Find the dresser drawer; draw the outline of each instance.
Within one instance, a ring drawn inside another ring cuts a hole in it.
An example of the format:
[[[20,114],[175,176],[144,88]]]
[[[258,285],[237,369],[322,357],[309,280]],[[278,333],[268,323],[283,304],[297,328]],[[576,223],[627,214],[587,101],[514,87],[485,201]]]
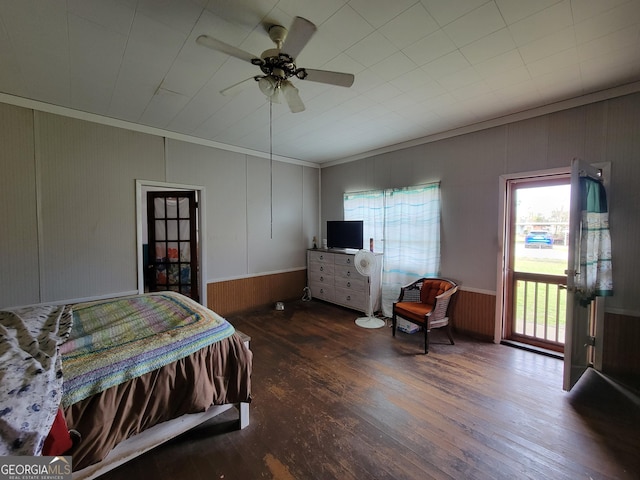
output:
[[[340,276],[335,277],[335,286],[341,288],[349,290],[361,292],[365,292],[366,282],[365,278],[359,276],[355,278],[348,278]]]
[[[334,300],[335,302],[343,305],[357,310],[366,311],[367,307],[365,304],[365,296],[364,292],[359,292],[347,289],[336,287]]]
[[[334,264],[334,254],[325,252],[317,251],[309,251],[308,256],[309,262],[311,263]]]
[[[337,277],[341,277],[347,279],[358,279],[362,280],[364,277],[356,270],[355,266],[351,265],[352,266],[344,265],[335,265],[334,274]]]
[[[316,271],[308,271],[309,284],[310,283],[325,284],[334,285],[334,275]]]
[[[341,255],[335,255],[334,263],[337,265],[354,266],[355,262],[355,255],[343,254]]]
[[[335,301],[335,296],[334,289],[333,285],[329,285],[317,283],[310,283],[309,286],[311,293],[311,297],[317,298],[328,301],[333,302]]]
[[[319,263],[317,264],[312,264],[310,265],[310,269],[311,271],[320,273],[326,275],[334,275],[334,266],[333,264],[325,263]]]

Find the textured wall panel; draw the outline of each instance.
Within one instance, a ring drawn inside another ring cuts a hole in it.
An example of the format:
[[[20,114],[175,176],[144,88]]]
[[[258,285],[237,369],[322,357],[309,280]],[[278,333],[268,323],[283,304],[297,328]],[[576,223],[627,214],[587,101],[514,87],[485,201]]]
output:
[[[41,266],[43,270],[41,289],[43,301],[54,301],[120,293],[137,289],[135,179],[164,180],[164,147],[162,138],[127,130],[40,112],[36,112],[37,161],[40,169],[41,227],[42,251]]]
[[[610,227],[611,231],[614,296],[607,299],[606,306],[615,308],[629,314],[640,316],[640,274],[640,255],[638,255],[638,240],[640,236],[640,192],[639,184],[640,178],[640,94],[610,100],[607,118],[607,140],[605,161],[611,161],[611,176],[608,194]]]
[[[246,155],[175,140],[167,140],[167,182],[189,185],[196,185],[205,187],[206,238],[204,240],[207,262],[206,268],[207,280],[240,276],[247,274],[247,202],[246,179]]]
[[[33,139],[34,129],[32,111],[18,107],[0,104],[0,173],[2,180],[0,194],[0,307],[17,306],[39,302],[38,235],[37,227],[36,174]]]
[[[319,201],[320,187],[319,182],[320,170],[315,168],[304,167],[303,172],[302,200],[303,206],[303,228],[302,233],[303,239],[303,245],[307,248],[313,248],[313,238],[315,235],[317,242],[317,246],[321,246],[321,229],[319,226]]]
[[[248,274],[257,274],[285,269],[304,267],[306,263],[306,250],[307,240],[303,238],[304,213],[303,190],[303,166],[274,161],[272,167],[268,159],[248,157],[247,164],[247,218]]]

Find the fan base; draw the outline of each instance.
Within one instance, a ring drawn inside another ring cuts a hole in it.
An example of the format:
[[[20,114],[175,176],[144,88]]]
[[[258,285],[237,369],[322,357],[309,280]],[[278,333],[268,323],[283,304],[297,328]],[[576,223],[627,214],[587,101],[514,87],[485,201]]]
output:
[[[361,317],[355,320],[356,325],[365,328],[373,329],[378,328],[385,326],[385,321],[374,317]]]
[[[273,25],[268,28],[268,34],[272,41],[277,45],[278,49],[280,49],[285,40],[288,33],[288,30],[284,27],[280,25]]]

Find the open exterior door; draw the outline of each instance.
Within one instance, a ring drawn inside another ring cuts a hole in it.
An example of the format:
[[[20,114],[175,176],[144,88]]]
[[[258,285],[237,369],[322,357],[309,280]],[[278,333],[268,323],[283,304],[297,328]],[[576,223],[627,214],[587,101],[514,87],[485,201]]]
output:
[[[584,288],[587,278],[591,273],[585,265],[585,260],[581,261],[581,250],[585,250],[583,230],[587,228],[583,223],[583,208],[587,203],[584,181],[585,177],[593,180],[598,183],[603,183],[602,170],[577,159],[573,159],[571,169],[571,195],[568,262],[567,277],[566,333],[564,357],[564,374],[563,389],[569,391],[576,383],[589,366],[593,366],[596,342],[602,342],[602,338],[598,339],[597,319],[602,318],[604,302],[589,299],[590,295],[585,299]],[[611,295],[611,289],[603,293],[599,291],[598,295]],[[606,195],[602,195],[602,199],[606,206]],[[610,270],[610,243],[609,245],[609,266]],[[608,220],[607,222],[607,238],[608,236]]]

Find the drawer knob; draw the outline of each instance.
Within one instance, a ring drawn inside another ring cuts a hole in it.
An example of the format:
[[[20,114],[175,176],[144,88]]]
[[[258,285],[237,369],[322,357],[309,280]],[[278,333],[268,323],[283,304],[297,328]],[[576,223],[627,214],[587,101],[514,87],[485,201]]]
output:
[[[350,301],[351,299],[351,297],[349,296],[347,296],[347,301]]]
[[[348,257],[346,263],[349,264],[351,263],[351,259],[349,258]]]
[[[350,287],[351,286],[350,282],[347,282],[347,286]]]
[[[323,255],[321,255],[319,256],[320,260],[324,259]]]
[[[348,278],[349,277],[350,277],[351,272],[349,271],[348,270],[346,274]]]
[[[320,270],[321,271],[325,270],[324,269],[321,265]]]
[[[324,277],[322,275],[320,278],[321,283],[322,282],[324,281]]]

